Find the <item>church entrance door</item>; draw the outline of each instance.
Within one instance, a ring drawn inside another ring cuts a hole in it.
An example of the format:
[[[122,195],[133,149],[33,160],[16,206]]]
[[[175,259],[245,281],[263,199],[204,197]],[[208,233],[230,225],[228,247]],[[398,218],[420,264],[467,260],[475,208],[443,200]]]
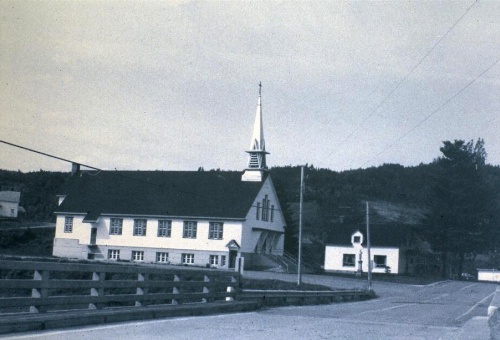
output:
[[[230,250],[229,253],[229,268],[235,268],[236,264],[236,260],[238,253],[238,251],[236,250]]]

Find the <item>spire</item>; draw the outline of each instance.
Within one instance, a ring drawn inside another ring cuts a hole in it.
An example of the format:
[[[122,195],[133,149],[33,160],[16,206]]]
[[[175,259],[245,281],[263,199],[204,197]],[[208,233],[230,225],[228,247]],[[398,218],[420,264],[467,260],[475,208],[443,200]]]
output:
[[[269,154],[265,150],[265,142],[263,128],[261,98],[262,84],[259,83],[259,95],[252,138],[250,145],[250,149],[246,151],[249,155],[248,165],[242,177],[242,181],[261,181],[263,177],[263,173],[267,171],[266,158],[266,154]]]

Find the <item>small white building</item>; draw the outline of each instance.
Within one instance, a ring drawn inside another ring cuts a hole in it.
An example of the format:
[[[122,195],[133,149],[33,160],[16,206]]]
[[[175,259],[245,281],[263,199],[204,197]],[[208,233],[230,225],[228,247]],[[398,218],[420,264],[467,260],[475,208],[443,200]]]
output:
[[[478,273],[478,281],[496,282],[500,282],[500,270],[492,269],[477,269]]]
[[[13,218],[17,218],[20,209],[19,205],[21,193],[16,191],[0,191],[0,217]]]
[[[228,268],[234,268],[238,258],[244,258],[245,267],[257,266],[275,256],[283,255],[285,222],[280,203],[266,165],[266,154],[262,120],[261,98],[259,94],[255,125],[249,152],[248,166],[244,172],[216,171],[81,171],[73,176],[65,192],[60,194],[53,250],[53,256],[86,259],[117,260],[157,263],[167,263]]]
[[[407,228],[403,226],[382,225],[378,225],[376,233],[371,233],[370,252],[373,273],[388,273],[395,274],[408,273],[414,264],[414,258],[409,256],[408,253],[411,237]],[[324,270],[332,272],[362,272],[366,273],[368,270],[368,253],[366,235],[364,231],[357,228],[347,227],[343,227],[335,231],[335,243],[326,245],[325,254]]]

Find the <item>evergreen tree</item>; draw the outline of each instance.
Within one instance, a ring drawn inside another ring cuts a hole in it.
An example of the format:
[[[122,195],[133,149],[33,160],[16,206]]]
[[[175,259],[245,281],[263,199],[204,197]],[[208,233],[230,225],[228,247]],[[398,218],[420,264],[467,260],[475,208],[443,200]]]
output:
[[[492,226],[490,222],[494,200],[493,193],[486,180],[484,172],[486,156],[483,139],[478,139],[476,143],[472,141],[466,142],[462,140],[445,141],[440,149],[443,155],[437,159],[437,171],[435,175],[434,194],[428,224],[427,237],[435,250],[441,252],[443,265],[443,276],[447,275],[446,271],[452,261],[451,255],[458,259],[456,269],[459,274],[463,271],[463,264],[466,256],[472,255],[489,250],[493,246],[489,241],[492,235]]]

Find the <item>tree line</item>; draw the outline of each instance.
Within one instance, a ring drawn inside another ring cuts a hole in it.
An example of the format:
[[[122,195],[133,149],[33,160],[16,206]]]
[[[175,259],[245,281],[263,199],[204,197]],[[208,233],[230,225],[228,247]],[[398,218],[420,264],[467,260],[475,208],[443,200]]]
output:
[[[500,167],[486,164],[487,155],[483,139],[475,141],[445,141],[439,150],[441,154],[432,163],[409,167],[405,167],[398,164],[386,164],[376,167],[338,172],[307,165],[305,167],[305,202],[316,206],[316,216],[307,218],[304,213],[303,231],[310,236],[310,256],[317,262],[323,260],[318,251],[334,238],[336,228],[346,224],[362,226],[365,222],[365,201],[371,202],[382,211],[386,205],[398,213],[399,219],[390,221],[375,213],[369,218],[375,223],[392,223],[409,226],[422,239],[429,242],[433,250],[441,256],[443,276],[448,275],[450,271],[462,273],[465,259],[473,259],[479,254],[487,254],[496,260],[496,266],[500,266]],[[300,166],[284,166],[271,169],[272,176],[282,201],[297,202],[300,192]],[[290,227],[287,231],[286,243],[289,250],[296,251],[297,207],[294,203],[285,212]],[[451,262],[455,267],[451,269]]]
[[[309,241],[304,250],[304,256],[313,262],[321,263],[325,244],[334,236],[336,227],[342,224],[362,225],[365,219],[364,202],[369,201],[381,207],[385,204],[410,213],[402,216],[396,223],[409,225],[423,238],[431,244],[433,250],[441,254],[443,263],[449,263],[451,257],[458,258],[458,267],[455,271],[461,272],[464,261],[479,254],[490,253],[498,256],[500,249],[500,167],[486,164],[487,156],[483,139],[475,141],[444,141],[439,154],[432,163],[409,167],[396,164],[385,164],[375,167],[338,172],[305,164],[305,184],[304,197],[306,207],[304,228]],[[57,201],[55,196],[70,177],[69,173],[43,171],[25,173],[13,171],[0,170],[0,184],[3,190],[21,191],[21,205],[27,212],[20,218],[30,221],[53,221]],[[300,188],[300,166],[290,166],[271,167],[270,172],[276,188],[288,226],[285,238],[285,249],[292,253],[297,253],[298,207]]]

